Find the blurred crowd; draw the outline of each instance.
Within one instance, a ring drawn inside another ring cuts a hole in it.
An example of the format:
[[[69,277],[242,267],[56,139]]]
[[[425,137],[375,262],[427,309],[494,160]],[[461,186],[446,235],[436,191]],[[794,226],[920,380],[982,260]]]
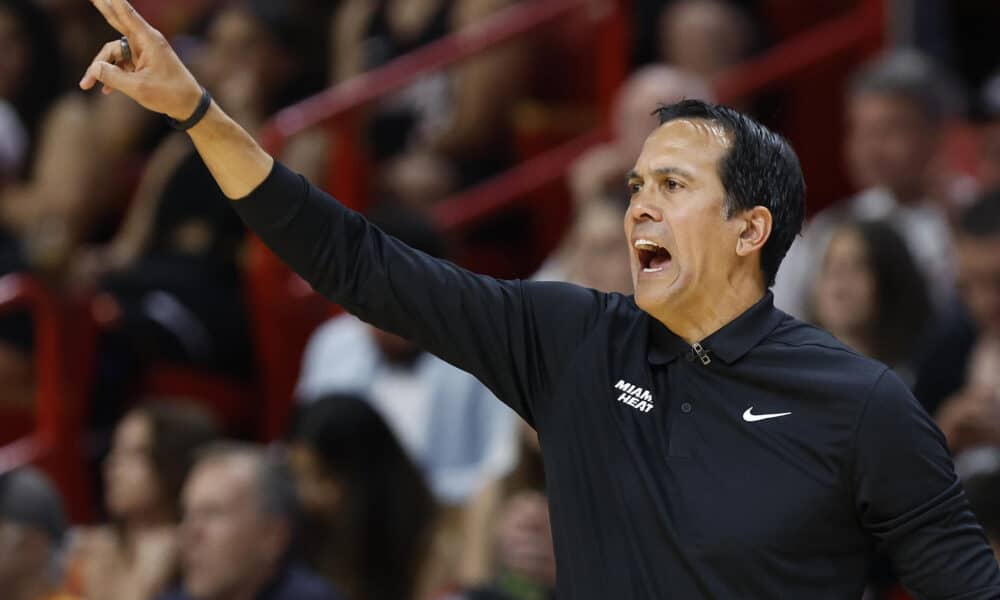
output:
[[[193,399],[141,397],[134,385],[151,365],[170,362],[249,381],[256,367],[243,275],[248,235],[187,139],[119,95],[81,94],[74,83],[102,44],[115,37],[88,3],[71,0],[0,0],[0,274],[29,273],[55,291],[90,294],[101,327],[88,424],[101,524],[71,527],[58,491],[40,470],[27,466],[0,475],[0,592],[8,600],[492,599],[537,600],[552,598],[556,575],[538,437],[478,381],[400,338],[344,314],[315,329],[303,356],[292,423],[279,442],[264,446],[245,439]],[[983,40],[962,41],[959,17],[1000,20],[993,3],[964,0],[948,31],[929,28],[924,14],[910,46],[890,48],[858,65],[843,91],[843,160],[853,194],[815,211],[779,272],[774,292],[778,307],[828,330],[850,347],[896,368],[940,426],[975,509],[1000,556],[1000,51]],[[333,84],[341,83],[528,0],[153,0],[135,3],[163,31],[224,109],[256,136],[274,113]],[[631,293],[624,233],[624,178],[655,123],[655,106],[686,98],[713,100],[720,76],[781,38],[768,27],[763,2],[727,0],[647,0],[634,2],[632,68],[610,108],[608,141],[581,155],[565,174],[571,206],[560,243],[528,278],[569,281],[609,292]],[[532,43],[520,40],[414,82],[364,110],[360,139],[374,169],[370,217],[385,231],[432,256],[454,257],[454,241],[435,229],[431,214],[442,199],[511,168],[519,159],[512,128],[517,103],[531,85]],[[0,314],[0,409],[31,408],[37,375],[32,359],[36,325],[27,311]],[[318,129],[292,137],[279,159],[319,184],[327,181],[344,142]],[[874,570],[870,598],[896,594],[890,568]],[[769,121],[775,98],[761,96],[738,106]]]

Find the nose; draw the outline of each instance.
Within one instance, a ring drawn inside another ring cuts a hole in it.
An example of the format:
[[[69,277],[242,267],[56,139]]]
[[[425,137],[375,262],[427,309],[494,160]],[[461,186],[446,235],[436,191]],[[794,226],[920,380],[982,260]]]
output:
[[[639,223],[645,221],[651,221],[658,222],[663,220],[663,212],[643,194],[639,194],[631,199],[628,211],[628,217],[634,223]]]

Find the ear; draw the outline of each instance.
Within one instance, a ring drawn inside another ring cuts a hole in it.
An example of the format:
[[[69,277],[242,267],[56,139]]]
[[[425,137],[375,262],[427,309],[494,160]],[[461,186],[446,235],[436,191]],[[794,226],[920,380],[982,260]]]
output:
[[[744,212],[741,218],[741,227],[736,249],[737,255],[743,257],[762,250],[770,236],[773,224],[773,219],[770,210],[765,207],[758,205]]]

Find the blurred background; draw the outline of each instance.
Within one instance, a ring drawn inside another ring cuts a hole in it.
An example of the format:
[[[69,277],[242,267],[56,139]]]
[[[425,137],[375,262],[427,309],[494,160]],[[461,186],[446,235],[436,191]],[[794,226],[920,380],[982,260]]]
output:
[[[244,229],[188,141],[120,95],[81,94],[75,84],[102,44],[117,37],[88,3],[77,0],[0,0],[0,591],[9,600],[67,599],[428,598],[549,599],[556,579],[542,467],[536,436],[474,379],[403,341],[344,314],[318,297]],[[654,123],[655,106],[685,98],[708,99],[739,108],[791,139],[807,175],[809,222],[777,275],[776,304],[898,371],[943,430],[977,515],[1000,553],[1000,35],[1000,2],[981,0],[139,0],[135,6],[164,33],[218,102],[280,159],[415,248],[497,277],[560,280],[629,294],[628,256],[621,225],[626,203],[624,179]],[[882,561],[873,565],[867,599],[908,598]]]

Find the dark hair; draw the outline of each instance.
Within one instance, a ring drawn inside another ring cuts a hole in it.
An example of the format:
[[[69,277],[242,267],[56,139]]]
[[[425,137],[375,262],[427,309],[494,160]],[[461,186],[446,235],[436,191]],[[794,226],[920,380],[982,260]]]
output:
[[[49,14],[33,0],[0,0],[0,11],[6,11],[18,22],[23,31],[29,50],[29,61],[21,87],[15,97],[9,99],[28,133],[33,149],[42,119],[63,88],[63,58],[60,50],[61,46]],[[25,169],[30,169],[32,151],[25,163]]]
[[[761,267],[767,287],[773,286],[779,267],[793,241],[801,230],[805,213],[805,184],[799,160],[787,140],[749,117],[731,108],[702,101],[691,99],[660,107],[656,112],[661,125],[678,119],[701,119],[721,125],[730,140],[730,147],[718,165],[719,176],[725,191],[724,209],[727,220],[739,212],[761,205],[772,213],[773,224],[771,234],[761,253]]]
[[[291,470],[286,460],[277,453],[255,444],[225,440],[210,443],[201,448],[196,454],[195,467],[203,464],[231,459],[247,459],[253,462],[255,466],[259,508],[262,513],[287,520],[292,530],[295,530],[301,513],[301,505]]]
[[[888,222],[863,220],[845,222],[837,231],[849,230],[857,233],[864,245],[868,266],[875,282],[875,310],[871,340],[873,358],[894,366],[912,358],[932,316],[933,310],[927,284],[924,277],[901,235]]]
[[[891,51],[868,62],[852,75],[849,84],[849,95],[876,95],[900,98],[913,105],[930,123],[936,123],[960,111],[964,102],[962,90],[951,74],[929,57],[914,49],[901,49]]]
[[[985,238],[1000,235],[1000,186],[981,194],[961,215],[958,221],[957,227],[960,234],[975,238]]]
[[[354,395],[327,395],[300,413],[291,441],[304,444],[317,454],[326,472],[340,483],[345,492],[336,530],[341,539],[331,539],[329,547],[335,557],[337,573],[354,579],[350,582],[338,582],[358,600],[395,600],[412,596],[422,560],[426,553],[436,511],[436,504],[420,472],[406,454],[382,417],[363,399]]]
[[[169,507],[175,519],[179,519],[181,514],[180,497],[184,483],[197,458],[197,453],[201,448],[219,437],[219,431],[211,414],[197,405],[180,403],[150,402],[133,409],[132,413],[148,420],[151,431],[150,458]]]
[[[297,75],[276,93],[270,112],[274,112],[320,91],[326,87],[328,78],[328,61],[327,36],[328,32],[327,3],[316,0],[238,0],[236,5],[240,6],[261,23],[280,48],[295,60],[298,69]]]

